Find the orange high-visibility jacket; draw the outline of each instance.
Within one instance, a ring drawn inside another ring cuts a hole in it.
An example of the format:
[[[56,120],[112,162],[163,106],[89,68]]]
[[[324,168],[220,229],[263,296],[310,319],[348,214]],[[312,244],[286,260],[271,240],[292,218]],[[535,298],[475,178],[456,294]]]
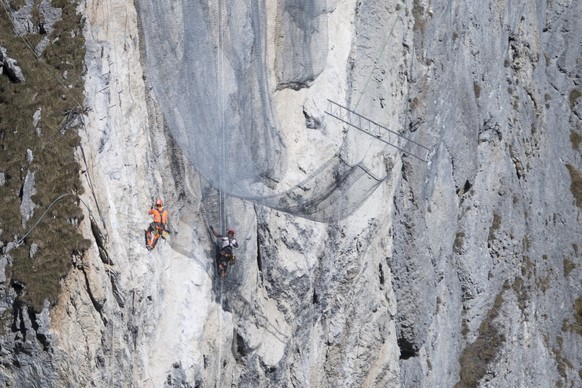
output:
[[[153,208],[148,211],[148,215],[149,214],[153,215],[153,221],[156,223],[160,223],[164,225],[164,226],[167,224],[168,220],[168,211],[162,208]]]

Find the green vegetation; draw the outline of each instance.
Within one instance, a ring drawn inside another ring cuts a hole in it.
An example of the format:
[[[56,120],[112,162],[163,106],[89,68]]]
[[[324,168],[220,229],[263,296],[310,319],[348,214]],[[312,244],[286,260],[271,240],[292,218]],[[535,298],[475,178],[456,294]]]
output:
[[[582,136],[580,135],[576,132],[571,130],[570,139],[574,150],[579,150],[580,144],[582,141]]]
[[[481,92],[481,88],[479,84],[476,82],[474,82],[474,94],[476,99],[479,99],[480,97]]]
[[[519,204],[520,200],[518,195],[516,194],[515,193],[512,197],[512,201],[514,205],[515,205]]]
[[[517,297],[518,306],[523,313],[527,315],[526,307],[527,303],[530,298],[528,287],[525,280],[520,277],[516,277],[516,278],[512,285],[512,288]],[[522,269],[523,272],[523,266]]]
[[[578,297],[580,298],[577,298],[574,304],[574,317],[575,321],[573,325],[572,326],[573,330],[580,335],[582,335],[582,297]]]
[[[488,241],[491,242],[495,240],[495,235],[496,233],[499,229],[501,225],[501,216],[499,213],[495,212],[494,211],[492,223],[490,227],[488,238]]]
[[[464,232],[460,231],[458,232],[457,232],[455,236],[454,247],[454,251],[455,253],[460,254],[463,252],[464,240],[465,235]]]
[[[558,344],[558,348],[554,347],[552,350],[555,356],[558,371],[561,377],[565,380],[567,379],[567,370],[573,368],[573,366],[570,362],[563,354],[563,337],[559,336],[555,339]],[[558,387],[563,386],[562,381],[558,381],[557,384]]]
[[[13,260],[11,268],[7,268],[7,273],[19,294],[20,301],[40,310],[46,298],[54,303],[60,290],[60,281],[68,272],[71,267],[71,257],[80,255],[89,247],[89,242],[83,239],[77,229],[77,225],[82,216],[77,197],[82,191],[79,175],[80,167],[75,159],[74,152],[80,141],[77,131],[81,124],[80,118],[83,96],[84,42],[81,19],[76,10],[77,4],[62,1],[57,4],[62,10],[62,19],[53,25],[54,30],[48,35],[30,33],[22,37],[17,36],[6,12],[0,12],[0,46],[4,47],[10,57],[16,59],[26,78],[24,83],[13,83],[7,76],[0,76],[0,171],[4,176],[5,183],[0,186],[0,196],[4,213],[0,220],[0,240],[4,245],[24,239],[20,245],[9,252]],[[32,218],[23,227],[20,213],[21,193],[25,177],[29,171],[35,175],[35,194],[31,197],[36,207]],[[44,37],[48,37],[50,43],[38,59],[32,50]],[[37,0],[32,16],[38,22],[43,21]],[[14,10],[22,6],[23,1],[10,1],[10,7]],[[40,119],[35,126],[33,119],[35,112],[40,113]],[[28,149],[32,152],[32,160],[27,160]]]
[[[522,255],[521,272],[523,277],[531,280],[534,275],[535,267],[535,265],[529,256],[525,255],[523,257]]]
[[[422,5],[420,0],[414,0],[413,5],[412,14],[414,18],[414,31],[420,32],[424,32],[426,27],[425,15],[424,14],[425,10],[423,6]]]
[[[578,170],[574,166],[567,164],[566,166],[570,174],[571,180],[571,191],[575,199],[576,206],[582,209],[582,176]]]
[[[574,322],[570,324],[570,321],[566,319],[563,322],[562,331],[572,331],[582,336],[582,297],[578,297],[574,302],[573,307]]]
[[[582,94],[579,89],[574,89],[570,92],[569,97],[569,101],[571,109],[573,110],[576,104],[577,99],[581,97],[582,95]]]
[[[494,304],[481,324],[479,330],[479,336],[473,343],[468,345],[463,351],[460,360],[460,380],[455,386],[456,388],[477,386],[479,381],[485,376],[488,366],[497,356],[501,347],[505,341],[505,336],[498,331],[493,322],[499,314],[499,311],[504,301],[502,296],[503,290],[496,297]]]
[[[570,258],[566,257],[563,262],[564,274],[565,277],[569,276],[570,273],[575,269],[576,265]]]
[[[527,252],[529,251],[531,246],[531,242],[528,235],[524,235],[523,239],[522,240],[523,252]]]
[[[550,290],[551,284],[552,284],[550,275],[549,274],[545,276],[541,276],[537,278],[537,286],[541,291],[545,293],[549,288]]]

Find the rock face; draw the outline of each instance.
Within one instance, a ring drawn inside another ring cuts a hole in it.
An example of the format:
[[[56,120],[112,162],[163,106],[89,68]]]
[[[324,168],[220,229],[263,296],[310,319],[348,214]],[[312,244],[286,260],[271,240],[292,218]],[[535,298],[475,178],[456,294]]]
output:
[[[95,243],[64,280],[60,301],[32,318],[24,314],[14,318],[14,364],[1,366],[0,381],[13,386],[133,386],[137,387],[308,386],[316,387],[581,386],[582,268],[581,61],[582,3],[557,0],[510,4],[496,2],[283,0],[246,5],[209,2],[172,1],[157,8],[140,1],[93,0],[78,9],[86,17],[86,123],[81,160],[86,171],[85,218],[80,227]],[[193,155],[189,145],[208,149],[222,132],[221,116],[253,152],[240,157],[260,167],[240,180],[261,176],[261,184],[279,194],[298,187],[332,157],[363,166],[382,182],[353,212],[342,212],[342,189],[329,193],[326,223],[293,214],[292,207],[273,209],[264,197],[223,196],[246,165]],[[326,114],[329,98],[431,149],[426,164]],[[224,282],[216,278],[211,226],[237,229],[238,259]],[[171,237],[149,253],[142,243],[149,205],[162,196],[170,212]],[[219,37],[229,52],[199,43],[209,51],[194,51],[189,42],[201,42],[207,36]],[[162,37],[172,43],[160,57],[147,52]],[[191,137],[189,121],[199,122],[200,136]],[[199,101],[195,115],[182,100]]]
[[[415,58],[418,62],[411,76],[411,116],[424,118],[417,131],[427,132],[440,139],[430,168],[426,175],[405,166],[395,203],[394,224],[394,247],[391,264],[398,303],[399,342],[407,357],[400,363],[404,385],[452,386],[461,377],[461,385],[472,385],[478,381],[489,386],[546,386],[579,384],[578,367],[564,369],[560,365],[569,362],[579,346],[580,334],[569,326],[580,319],[574,305],[581,291],[569,266],[579,262],[580,208],[576,206],[567,166],[575,163],[580,168],[580,151],[571,139],[581,129],[574,101],[567,102],[570,90],[577,90],[580,72],[569,58],[580,54],[580,47],[567,48],[580,27],[573,26],[569,15],[580,14],[580,5],[539,4],[520,8],[488,6],[470,8],[461,6],[421,8],[416,13]],[[450,358],[434,357],[439,354],[456,355]]]
[[[276,25],[274,33],[274,43],[276,50],[274,58],[277,81],[277,89],[288,88],[296,90],[310,86],[324,69],[329,50],[328,45],[328,20],[327,13],[333,10],[337,1],[329,2],[334,5],[327,10],[328,4],[317,0],[302,1],[296,0],[284,0],[277,3],[277,12]]]
[[[20,68],[17,64],[16,60],[8,56],[6,50],[0,46],[0,74],[6,74],[12,82],[24,82],[25,78]]]

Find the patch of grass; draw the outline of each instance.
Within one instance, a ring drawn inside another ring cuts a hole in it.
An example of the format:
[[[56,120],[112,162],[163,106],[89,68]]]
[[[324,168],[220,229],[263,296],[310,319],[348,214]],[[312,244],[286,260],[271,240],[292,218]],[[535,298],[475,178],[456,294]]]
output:
[[[563,262],[564,274],[565,277],[569,276],[570,273],[575,269],[576,265],[570,258],[566,257]]]
[[[414,0],[413,5],[412,13],[414,18],[414,31],[422,32],[425,30],[426,24],[425,18],[424,15],[424,8],[421,3],[421,0]]]
[[[519,204],[520,200],[518,195],[516,194],[515,193],[512,197],[512,203],[515,205]]]
[[[520,102],[519,97],[515,96],[517,97],[513,98],[512,104],[512,108],[517,111],[519,110]]]
[[[571,184],[570,188],[573,195],[575,199],[576,206],[582,209],[582,176],[578,170],[573,166],[571,164],[567,164],[566,166],[569,172],[571,180]]]
[[[481,93],[481,89],[480,85],[476,82],[474,82],[474,94],[476,99],[479,99]]]
[[[556,339],[559,347],[551,349],[554,353],[557,364],[557,368],[560,375],[563,379],[567,379],[567,370],[572,369],[573,365],[564,357],[563,352],[563,337],[559,336]],[[557,386],[563,386],[561,383]]]
[[[52,0],[52,6],[56,8],[66,8],[64,7],[68,4],[69,0]]]
[[[15,11],[19,9],[26,4],[25,0],[11,0],[9,1],[10,9],[14,11]]]
[[[77,2],[53,2],[62,7],[62,19],[53,25],[54,31],[48,36],[50,43],[38,59],[29,47],[43,38],[38,34],[29,34],[21,38],[14,35],[12,24],[5,12],[0,13],[0,40],[8,55],[16,60],[26,79],[24,83],[13,83],[5,76],[0,76],[0,171],[5,177],[4,185],[0,186],[0,199],[4,212],[0,219],[1,239],[4,244],[22,239],[26,235],[21,245],[9,252],[14,264],[8,270],[12,283],[19,294],[19,301],[27,304],[37,311],[41,311],[45,298],[54,303],[60,290],[60,281],[68,272],[71,267],[71,256],[80,255],[89,247],[89,242],[83,239],[76,227],[82,216],[77,197],[83,191],[79,176],[80,167],[75,159],[74,151],[81,141],[76,131],[82,124],[80,120],[83,99],[84,43],[81,18],[76,12]],[[23,228],[20,211],[21,193],[25,177],[29,171],[35,174],[35,194],[31,198],[36,206],[33,216]],[[34,112],[40,112],[40,119],[35,127],[33,120]],[[41,18],[37,3],[31,17]],[[11,1],[12,9],[21,7],[22,1]],[[26,160],[27,150],[31,151],[33,160]],[[54,204],[52,203],[63,194],[67,194]],[[46,215],[40,218],[48,208]]]
[[[523,252],[527,252],[529,251],[531,246],[531,242],[528,235],[524,235],[522,242]]]
[[[495,240],[495,235],[496,233],[499,229],[501,225],[501,215],[498,214],[500,213],[494,212],[493,217],[492,223],[490,227],[488,238],[488,241],[492,241]]]
[[[576,300],[573,307],[574,307],[574,324],[572,325],[572,329],[577,333],[582,336],[582,297],[580,297],[576,299]]]
[[[465,233],[461,231],[458,231],[455,236],[454,247],[454,252],[458,254],[461,254],[463,250]]]
[[[571,109],[573,110],[575,106],[578,99],[579,98],[582,96],[582,94],[579,89],[574,89],[570,92],[569,97],[569,101]]]
[[[479,381],[485,376],[488,367],[496,358],[505,340],[505,336],[499,332],[494,323],[495,318],[499,315],[499,311],[504,302],[502,294],[502,290],[496,297],[494,304],[481,324],[479,330],[478,338],[473,343],[468,345],[463,351],[460,360],[460,381],[454,386],[457,388],[477,386]]]
[[[582,136],[580,135],[576,132],[571,130],[570,139],[574,150],[579,150],[580,144],[582,141]]]
[[[552,283],[551,280],[550,274],[547,275],[542,277],[538,277],[536,280],[537,282],[537,286],[541,291],[545,293],[550,287]]]
[[[522,258],[522,264],[521,268],[522,276],[524,276],[524,278],[531,279],[534,274],[535,265],[529,256],[524,255]]]
[[[530,298],[529,293],[523,278],[517,277],[515,281],[512,285],[512,287],[517,297],[519,308],[525,315],[526,311],[527,302]]]

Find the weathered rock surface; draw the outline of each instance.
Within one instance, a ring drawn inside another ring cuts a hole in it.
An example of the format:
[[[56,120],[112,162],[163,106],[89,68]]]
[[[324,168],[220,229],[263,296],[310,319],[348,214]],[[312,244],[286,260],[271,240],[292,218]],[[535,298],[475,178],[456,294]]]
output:
[[[327,3],[315,0],[302,1],[296,0],[285,0],[279,2],[276,7],[277,13],[274,41],[276,49],[275,58],[275,71],[277,75],[277,89],[290,88],[297,90],[310,86],[324,69],[328,53],[328,39],[327,14],[333,10]],[[337,2],[332,0],[331,5]]]
[[[23,227],[25,226],[27,221],[31,218],[36,207],[36,206],[32,200],[32,196],[36,193],[35,184],[35,176],[34,172],[28,171],[26,175],[22,189],[22,196],[20,209],[21,213]]]
[[[0,74],[6,74],[12,82],[24,82],[25,78],[21,68],[17,65],[17,61],[7,55],[7,51],[4,48],[0,47]]]
[[[271,118],[286,155],[276,154],[279,184],[294,185],[335,154],[351,162],[364,161],[373,175],[387,178],[357,210],[347,217],[320,223],[231,196],[223,202],[227,225],[221,225],[220,201],[204,168],[198,169],[163,118],[164,102],[149,75],[154,71],[146,61],[147,18],[126,1],[96,0],[84,3],[80,10],[86,18],[86,102],[88,109],[81,157],[87,180],[84,234],[96,242],[65,278],[60,302],[31,317],[30,310],[19,308],[12,325],[12,341],[3,341],[3,360],[12,355],[13,364],[0,366],[0,382],[14,386],[131,386],[140,387],[199,386],[428,387],[447,386],[536,387],[581,385],[581,205],[579,179],[582,163],[580,150],[582,26],[582,3],[561,0],[524,3],[419,1],[389,4],[378,0],[334,2],[313,0],[265,2],[249,11],[238,3],[237,18],[223,19],[228,27],[234,78],[221,90],[210,76],[201,89],[189,88],[183,99],[198,98],[202,90],[228,91],[229,109],[252,106],[261,96],[260,115]],[[372,119],[433,149],[425,164],[324,114],[328,98],[345,104]],[[225,282],[216,279],[209,225],[235,228],[241,248]],[[147,208],[160,195],[170,211],[171,237],[149,253],[142,244]],[[169,35],[179,58],[187,25],[211,23],[182,13],[188,2],[174,2],[167,15],[174,23]],[[236,47],[260,50],[261,63],[246,64]],[[241,92],[249,81],[264,82],[246,102]],[[264,30],[252,32],[255,26],[246,12],[259,12]],[[168,84],[177,85],[172,68],[163,67]],[[241,115],[231,119],[237,125],[252,124]],[[242,24],[247,34],[234,34]],[[202,2],[203,11],[216,3]],[[262,75],[244,73],[261,69]]]

